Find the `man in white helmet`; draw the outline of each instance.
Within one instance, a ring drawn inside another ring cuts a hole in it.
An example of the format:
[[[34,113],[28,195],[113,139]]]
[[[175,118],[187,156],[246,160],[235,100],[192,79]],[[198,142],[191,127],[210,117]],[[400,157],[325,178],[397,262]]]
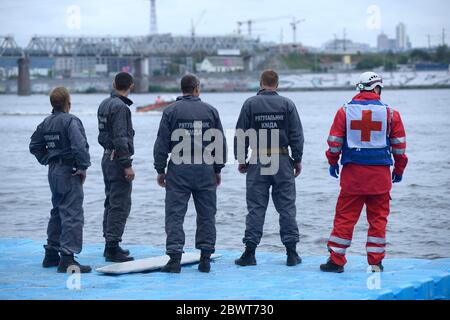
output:
[[[393,183],[401,183],[403,174],[408,162],[406,151],[406,137],[404,127],[399,113],[383,103],[380,97],[383,85],[381,76],[373,72],[366,72],[361,75],[357,88],[360,92],[348,103],[338,110],[328,138],[329,149],[326,153],[330,167],[330,175],[335,178],[339,178],[339,158],[343,167],[340,179],[341,190],[337,204],[333,230],[327,244],[330,255],[328,262],[320,266],[321,271],[340,273],[344,271],[346,250],[351,244],[354,228],[360,216],[363,206],[366,205],[367,218],[369,223],[369,227],[366,247],[369,264],[374,272],[379,272],[383,271],[382,261],[385,256],[387,218],[390,212],[390,193]],[[390,166],[395,166],[391,176]]]

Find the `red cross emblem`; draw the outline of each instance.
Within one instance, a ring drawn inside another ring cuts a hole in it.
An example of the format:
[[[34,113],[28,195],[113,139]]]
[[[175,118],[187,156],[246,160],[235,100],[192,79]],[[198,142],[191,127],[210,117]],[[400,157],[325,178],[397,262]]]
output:
[[[362,120],[352,120],[351,123],[351,130],[360,130],[361,132],[361,141],[364,142],[370,142],[371,140],[371,132],[374,131],[382,131],[382,122],[380,121],[372,121],[372,110],[363,110],[362,113]]]

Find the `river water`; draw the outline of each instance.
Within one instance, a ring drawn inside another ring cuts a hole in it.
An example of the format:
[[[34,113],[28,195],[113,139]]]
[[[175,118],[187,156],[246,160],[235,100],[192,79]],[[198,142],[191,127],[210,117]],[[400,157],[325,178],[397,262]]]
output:
[[[416,257],[427,258],[450,257],[450,154],[448,145],[450,140],[450,90],[432,90],[412,91],[385,91],[382,99],[401,112],[408,136],[408,152],[410,163],[405,174],[403,183],[395,186],[392,192],[392,210],[388,227],[388,257]],[[48,97],[44,95],[21,97],[0,94],[0,237],[22,237],[45,240],[46,236],[46,227],[51,207],[46,168],[40,166],[28,150],[29,139],[35,128],[50,111]],[[302,175],[297,181],[297,198],[298,220],[301,236],[300,252],[304,255],[322,255],[327,253],[326,242],[331,230],[336,200],[339,192],[339,182],[328,175],[328,165],[324,154],[327,147],[326,140],[335,112],[343,103],[351,98],[354,92],[290,92],[285,94],[296,103],[302,120],[306,139]],[[155,181],[156,175],[153,166],[152,150],[161,116],[159,112],[132,115],[136,132],[134,165],[137,176],[134,185],[132,210],[124,236],[124,244],[143,244],[164,249],[165,242],[164,223],[164,190],[158,187]],[[84,240],[90,243],[103,242],[101,231],[104,195],[100,161],[103,152],[97,142],[97,130],[96,112],[98,105],[107,95],[72,95],[72,112],[83,120],[91,149],[92,164],[85,187],[85,219]],[[217,233],[217,249],[241,249],[246,211],[245,196],[245,177],[237,173],[235,164],[231,163],[223,170],[223,184],[218,191]],[[220,112],[224,128],[233,129],[242,104],[253,93],[203,94],[202,99],[215,106]],[[284,251],[279,236],[278,215],[271,203],[268,209],[261,249],[267,251]],[[365,255],[365,241],[368,224],[364,212],[355,230],[353,246],[348,253]],[[195,229],[195,210],[191,202],[185,222],[186,247],[194,247]],[[153,101],[156,95],[131,95],[137,106]]]

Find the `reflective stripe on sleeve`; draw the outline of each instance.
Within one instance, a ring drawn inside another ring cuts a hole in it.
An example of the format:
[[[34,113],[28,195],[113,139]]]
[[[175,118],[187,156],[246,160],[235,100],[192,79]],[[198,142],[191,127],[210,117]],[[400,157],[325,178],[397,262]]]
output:
[[[340,137],[334,136],[329,136],[328,138],[328,142],[334,142],[343,144],[344,143],[344,139]]]
[[[334,247],[330,247],[329,245],[328,249],[331,251],[336,252],[334,253],[345,255],[346,253],[346,249]]]
[[[331,242],[342,245],[346,246],[350,246],[352,241],[350,240],[345,239],[333,236],[331,236],[329,240]]]
[[[342,151],[342,147],[330,147],[331,154],[332,153],[338,153]]]
[[[380,245],[384,245],[386,244],[386,240],[384,238],[372,237],[369,236],[367,239],[367,243],[371,243]]]
[[[403,138],[391,138],[390,141],[392,145],[394,145],[401,144],[406,142],[406,137],[401,137]]]
[[[402,155],[406,153],[406,149],[392,149],[392,153],[396,155]]]
[[[366,248],[368,253],[383,253],[385,252],[385,248],[375,247],[368,247]]]

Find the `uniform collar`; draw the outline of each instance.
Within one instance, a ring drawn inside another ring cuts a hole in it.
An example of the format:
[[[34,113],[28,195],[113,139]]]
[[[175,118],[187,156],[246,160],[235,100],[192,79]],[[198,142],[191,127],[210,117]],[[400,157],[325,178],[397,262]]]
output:
[[[381,100],[380,95],[377,94],[373,92],[366,91],[362,91],[353,98],[353,100],[360,101],[380,100]]]
[[[57,110],[53,109],[52,112],[52,114],[56,115],[62,113],[68,113],[61,110]]]
[[[179,96],[177,99],[177,101],[200,101],[202,100],[198,97],[196,97],[192,95],[186,95],[184,96]]]
[[[273,91],[265,89],[261,89],[257,94],[258,95],[277,95],[279,94],[275,91]]]
[[[111,97],[116,98],[118,98],[122,100],[126,105],[131,106],[133,103],[133,101],[126,97],[120,95],[115,91],[114,90],[111,94]]]

